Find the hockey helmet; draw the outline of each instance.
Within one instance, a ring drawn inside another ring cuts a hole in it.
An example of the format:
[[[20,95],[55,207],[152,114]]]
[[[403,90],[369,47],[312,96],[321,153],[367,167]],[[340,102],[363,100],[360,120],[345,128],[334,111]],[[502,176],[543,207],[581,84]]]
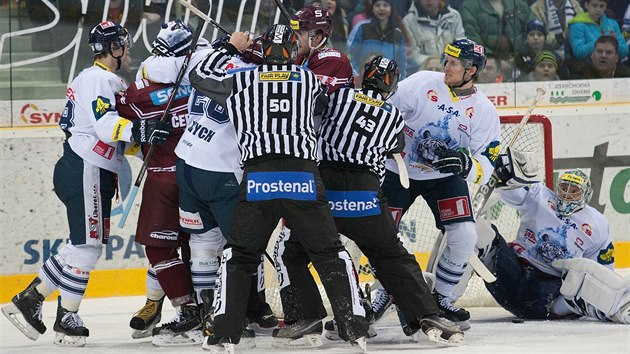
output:
[[[558,178],[556,183],[557,207],[557,212],[563,216],[568,216],[581,209],[590,202],[593,192],[590,179],[581,169],[573,169],[562,173]]]
[[[485,53],[485,47],[469,39],[459,39],[447,44],[441,58],[443,67],[446,63],[446,55],[448,55],[459,59],[463,64],[465,69],[468,70],[474,66],[478,68],[473,78],[474,80],[485,67],[487,59]]]
[[[274,24],[263,34],[262,39],[263,63],[268,64],[289,64],[295,61],[298,46],[297,41],[297,36],[291,28],[287,26],[279,24]]]
[[[241,56],[242,60],[247,63],[260,64],[264,63],[263,62],[262,36],[260,36],[255,38],[249,46],[242,51]]]
[[[368,88],[388,93],[388,98],[396,92],[400,74],[398,66],[395,61],[382,56],[377,56],[369,62],[365,64],[362,85],[364,89]]]
[[[112,54],[112,51],[126,47],[131,48],[132,44],[131,38],[127,30],[121,26],[110,21],[106,21],[98,24],[91,28],[89,32],[89,38],[88,42],[95,56],[107,53]]]
[[[191,45],[193,34],[191,29],[179,19],[162,24],[161,28],[156,38],[152,43],[152,53],[160,56],[169,57],[177,57],[185,55]]]
[[[310,36],[314,35],[318,29],[323,32],[323,36],[330,38],[333,28],[332,21],[332,17],[329,11],[324,7],[313,5],[305,7],[297,12],[293,17],[291,21],[291,28],[295,31],[305,30],[308,31]]]

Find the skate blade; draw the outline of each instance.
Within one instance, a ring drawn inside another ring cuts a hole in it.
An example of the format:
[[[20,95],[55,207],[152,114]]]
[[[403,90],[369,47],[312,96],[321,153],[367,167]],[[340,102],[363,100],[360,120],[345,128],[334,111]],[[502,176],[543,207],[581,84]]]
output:
[[[139,339],[146,338],[152,336],[152,328],[149,328],[145,330],[133,330],[131,334],[131,337],[134,339]]]
[[[69,336],[65,334],[57,332],[53,343],[60,346],[75,347],[84,347],[86,344],[86,337],[82,336]]]
[[[454,323],[458,325],[462,331],[466,331],[470,329],[471,327],[469,321],[463,321],[455,322],[454,320]]]
[[[460,346],[464,344],[464,335],[461,333],[456,333],[451,336],[448,340],[441,337],[442,331],[436,328],[432,328],[427,331],[426,335],[430,341],[446,345],[447,346]],[[415,342],[420,342],[420,335],[421,331],[419,331],[412,336]]]
[[[204,342],[203,332],[200,330],[193,330],[182,333],[176,334],[160,334],[153,337],[152,345],[159,347],[182,346],[198,345]]]
[[[324,333],[325,338],[332,341],[338,341],[342,340],[339,335],[338,332],[338,331],[329,330],[325,330]]]
[[[226,343],[219,346],[220,345],[214,345],[208,346],[204,341],[204,345],[202,345],[202,349],[214,354],[234,354],[236,345],[230,343]]]
[[[2,312],[9,321],[28,338],[34,341],[38,339],[40,333],[24,319],[23,323],[16,315],[18,314],[24,318],[22,314],[16,306],[11,302],[1,308]]]
[[[297,339],[285,338],[280,338],[274,337],[272,343],[272,347],[277,348],[291,348],[295,349],[304,348],[315,348],[322,347],[323,343],[320,334],[309,334]]]
[[[352,346],[355,347],[360,350],[361,353],[366,353],[368,352],[367,347],[367,338],[365,337],[361,337],[351,342]]]

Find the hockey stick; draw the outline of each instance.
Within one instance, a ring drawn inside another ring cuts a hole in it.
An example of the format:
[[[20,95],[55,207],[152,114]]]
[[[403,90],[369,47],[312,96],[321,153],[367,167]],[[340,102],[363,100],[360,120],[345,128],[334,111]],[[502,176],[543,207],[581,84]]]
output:
[[[180,4],[187,8],[189,10],[203,20],[209,23],[217,29],[227,35],[231,35],[231,33],[224,28],[217,22],[213,19],[186,0],[178,0]]]
[[[283,6],[282,0],[274,0],[278,8],[280,9],[281,13],[290,26],[291,24],[291,17],[288,11],[284,5]]]
[[[191,57],[194,51],[199,38],[203,29],[203,25],[198,25],[195,31],[189,48],[186,53],[179,72],[168,100],[167,105],[159,121],[165,122],[168,118],[168,116],[174,102],[181,83],[185,75]],[[145,157],[142,165],[128,198],[127,206],[124,209],[117,227],[123,228],[131,210],[140,186],[148,168],[148,165],[157,145],[152,144],[149,149]]]
[[[408,172],[403,159],[400,153],[394,153],[393,156],[397,164],[397,165],[399,172],[399,177],[401,185],[406,189],[408,189],[410,185],[409,176],[408,177]]]

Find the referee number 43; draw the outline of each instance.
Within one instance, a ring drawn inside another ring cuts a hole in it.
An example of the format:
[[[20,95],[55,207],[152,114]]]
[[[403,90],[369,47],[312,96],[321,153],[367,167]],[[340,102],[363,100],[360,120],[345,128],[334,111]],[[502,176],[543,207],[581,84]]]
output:
[[[355,122],[360,128],[370,133],[373,133],[376,123],[373,121],[364,116],[360,116]]]

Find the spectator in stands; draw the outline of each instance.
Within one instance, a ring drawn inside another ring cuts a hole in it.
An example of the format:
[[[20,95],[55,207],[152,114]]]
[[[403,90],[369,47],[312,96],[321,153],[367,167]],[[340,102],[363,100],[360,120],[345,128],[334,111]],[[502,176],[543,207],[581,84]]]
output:
[[[349,30],[349,25],[346,16],[345,10],[341,7],[337,7],[337,0],[315,0],[305,2],[306,5],[319,5],[328,9],[332,17],[333,29],[331,37],[329,39],[333,47],[337,49],[343,53],[347,53],[348,51],[347,43]]]
[[[547,31],[542,20],[535,19],[527,23],[527,30],[526,41],[516,54],[515,59],[515,65],[520,71],[520,75],[526,75],[533,71],[535,64],[536,55],[543,50],[553,50],[546,42]]]
[[[406,41],[404,32],[404,27],[399,17],[392,8],[389,0],[374,0],[371,6],[368,10],[368,20],[360,23],[353,29],[348,39],[347,45],[349,50],[354,76],[358,76],[369,54],[376,52],[382,53],[382,55],[396,61],[400,70],[401,78],[406,77],[407,68],[406,49]]]
[[[623,59],[628,56],[628,46],[622,36],[619,26],[614,20],[609,18],[604,14],[607,4],[607,0],[584,0],[584,7],[586,12],[576,15],[569,23],[569,41],[573,56],[579,60],[583,61],[590,57],[593,51],[596,41],[600,36],[605,35],[611,36],[617,39],[618,43],[618,51],[619,57]]]
[[[630,46],[630,5],[628,5],[627,9],[624,16],[623,22],[622,33],[624,37],[626,40],[627,45]]]
[[[616,78],[630,77],[630,69],[626,66],[619,63],[619,46],[618,41],[615,37],[609,36],[601,36],[596,40],[594,49],[591,55],[590,63],[586,64],[578,70],[571,72],[571,79]]]
[[[537,0],[530,6],[531,10],[535,17],[543,22],[548,32],[546,40],[550,47],[554,49],[558,55],[564,56],[566,41],[568,34],[568,23],[579,13],[584,12],[578,0]]]
[[[415,0],[411,6],[408,13],[403,19],[404,24],[409,32],[410,45],[411,49],[409,53],[408,61],[409,65],[408,74],[412,74],[420,68],[422,64],[429,56],[441,54],[446,46],[448,44],[457,39],[465,38],[464,27],[462,23],[462,18],[459,12],[448,6],[448,2],[443,0]]]
[[[483,44],[486,48],[487,52],[498,55],[502,59],[507,59],[525,42],[523,34],[526,33],[526,25],[534,17],[526,1],[527,0],[468,0],[463,2],[459,10],[462,16],[465,32],[467,37],[475,42]]]
[[[485,68],[480,73],[477,79],[476,83],[503,83],[504,79],[501,68],[502,63],[501,59],[497,56],[493,54],[486,54],[487,60]]]
[[[433,56],[429,56],[423,63],[420,69],[421,70],[425,71],[429,71],[442,72],[443,70],[440,56],[435,55]]]
[[[523,81],[547,81],[558,80],[560,79],[558,74],[560,69],[560,62],[556,54],[552,51],[546,50],[542,50],[535,56],[534,63],[534,69],[527,74],[523,74]]]

